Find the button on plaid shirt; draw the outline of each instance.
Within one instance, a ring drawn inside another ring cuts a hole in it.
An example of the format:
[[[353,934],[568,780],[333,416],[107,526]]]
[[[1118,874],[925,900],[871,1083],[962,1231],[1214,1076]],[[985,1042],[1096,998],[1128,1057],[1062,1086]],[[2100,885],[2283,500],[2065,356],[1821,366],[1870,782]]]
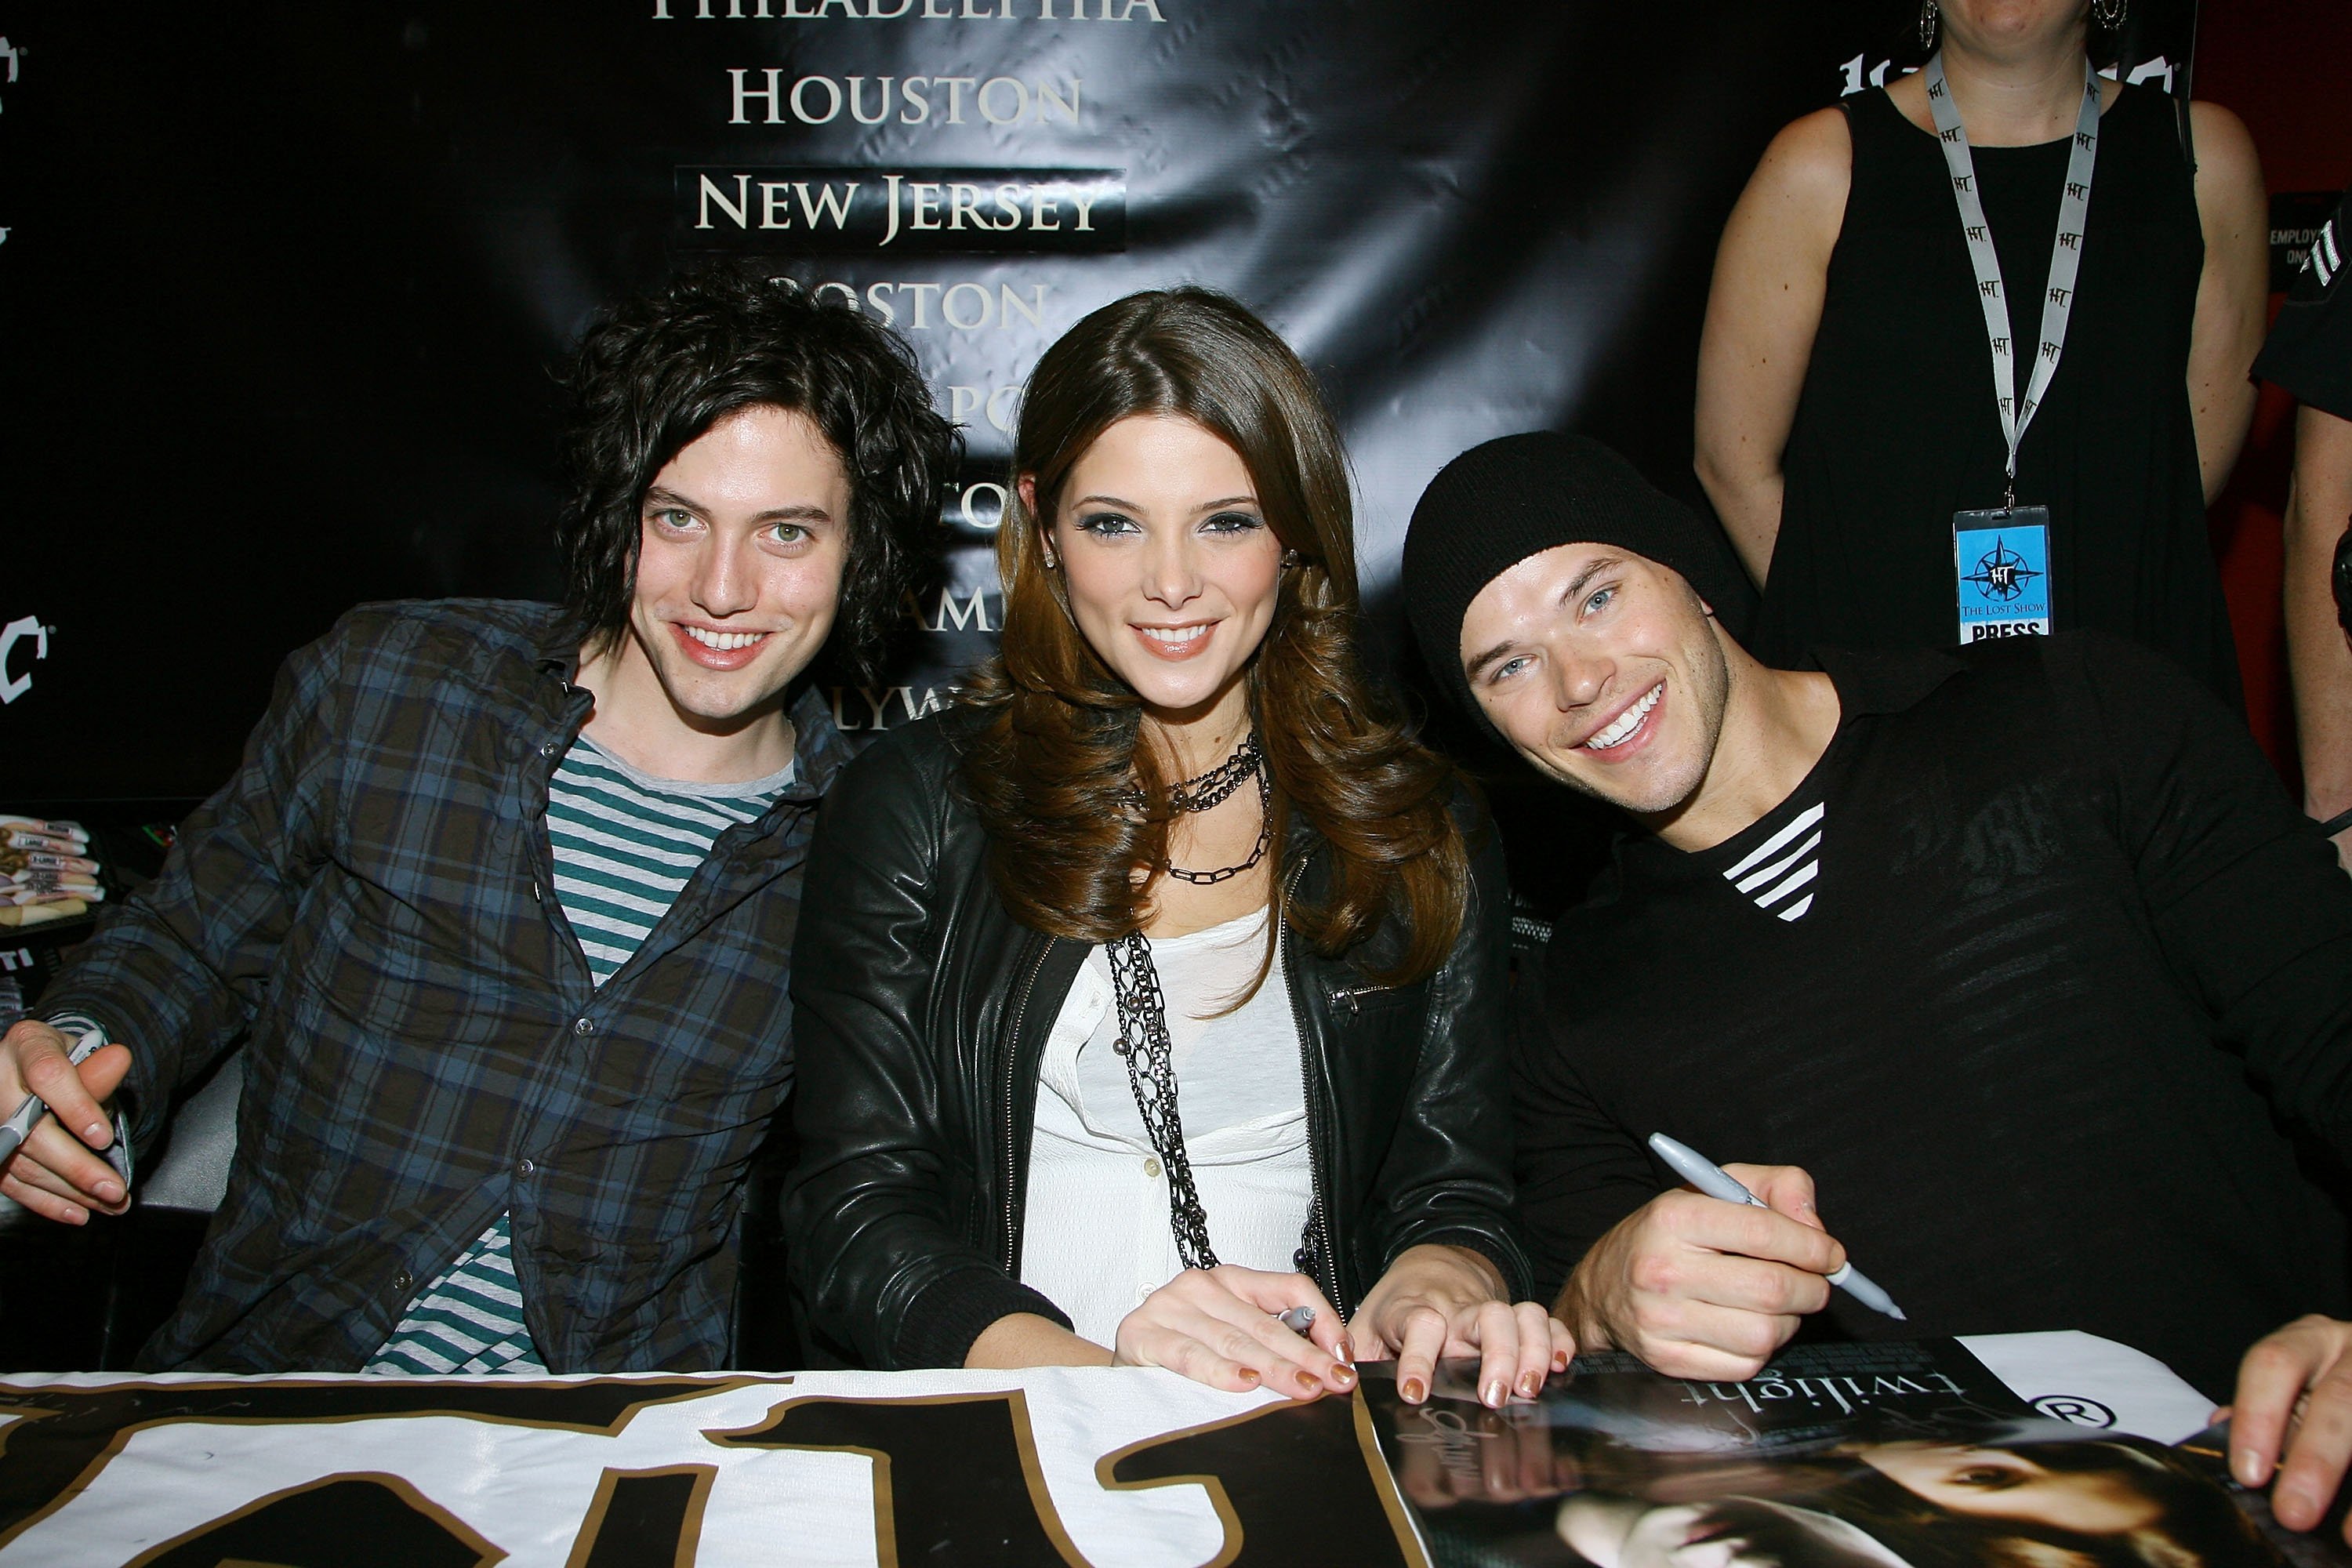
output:
[[[41,1001],[40,1016],[86,1015],[131,1048],[133,1142],[152,1143],[176,1088],[245,1038],[239,1147],[227,1194],[177,1312],[142,1352],[142,1365],[240,1371],[357,1368],[382,1343],[413,1291],[506,1211],[534,1338],[554,1372],[710,1368],[726,1364],[745,1172],[793,1079],[786,975],[816,802],[847,752],[814,690],[796,704],[798,780],[758,822],[729,829],[628,963],[598,990],[553,894],[545,816],[550,775],[589,713],[548,606],[486,600],[364,606],[289,661],[237,776],[188,819],[159,879],[122,905]]]

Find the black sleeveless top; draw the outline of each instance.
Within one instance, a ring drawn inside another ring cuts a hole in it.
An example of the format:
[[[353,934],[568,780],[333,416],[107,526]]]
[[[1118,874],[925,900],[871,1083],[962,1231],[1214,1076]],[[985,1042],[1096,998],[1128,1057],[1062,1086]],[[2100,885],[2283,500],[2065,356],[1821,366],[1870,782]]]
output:
[[[1908,121],[1882,89],[1846,101],[1853,158],[1849,198],[1828,271],[1824,310],[1783,460],[1784,510],[1753,646],[1767,664],[1798,665],[1811,644],[1881,647],[1952,645],[1957,640],[1952,513],[2001,504],[2006,448],[1995,404],[1983,317],[1938,140]],[[2076,297],[2060,365],[2020,448],[2017,500],[2050,507],[2056,628],[2102,628],[2165,652],[2235,707],[2243,704],[2235,651],[2207,530],[2185,373],[2204,248],[2190,177],[2169,98],[2154,89],[2126,87],[2103,117]],[[2072,137],[2033,146],[1971,148],[2010,305],[2020,393],[2030,373]]]

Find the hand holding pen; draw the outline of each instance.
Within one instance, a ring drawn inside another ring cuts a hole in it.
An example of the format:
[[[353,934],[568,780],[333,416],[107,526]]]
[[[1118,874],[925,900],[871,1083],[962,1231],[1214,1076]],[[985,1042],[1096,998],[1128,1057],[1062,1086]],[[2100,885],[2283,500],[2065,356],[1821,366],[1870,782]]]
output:
[[[1831,1278],[1848,1266],[1843,1247],[1824,1228],[1814,1207],[1812,1178],[1795,1166],[1735,1165],[1725,1171],[1706,1167],[1745,1194],[1738,1198],[1677,1187],[1654,1197],[1602,1236],[1577,1264],[1558,1309],[1585,1347],[1613,1346],[1671,1375],[1720,1382],[1752,1378],[1795,1332],[1803,1316],[1822,1310],[1832,1296]]]
[[[75,1040],[46,1024],[26,1018],[13,1026],[0,1039],[0,1108],[14,1112],[5,1124],[22,1142],[16,1147],[10,1132],[0,1132],[0,1194],[47,1217],[67,1224],[85,1224],[92,1211],[117,1215],[128,1207],[129,1194],[124,1175],[99,1153],[114,1143],[113,1127],[102,1102],[111,1097],[131,1066],[131,1053],[119,1044],[91,1050],[92,1039]]]
[[[1654,1152],[1697,1190],[1718,1200],[1767,1209],[1770,1206],[1736,1179],[1689,1147],[1662,1133],[1653,1133],[1648,1142]],[[1824,1277],[1830,1285],[1846,1291],[1872,1310],[1900,1321],[1906,1316],[1884,1289],[1855,1269],[1849,1258]]]

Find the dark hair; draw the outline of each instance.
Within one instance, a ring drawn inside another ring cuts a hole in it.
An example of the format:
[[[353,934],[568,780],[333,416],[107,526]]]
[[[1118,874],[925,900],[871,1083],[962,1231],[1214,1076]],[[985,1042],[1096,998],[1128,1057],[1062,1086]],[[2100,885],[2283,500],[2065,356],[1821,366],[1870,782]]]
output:
[[[1821,1495],[1823,1505],[1858,1525],[1918,1568],[2196,1568],[2204,1563],[2275,1560],[2252,1524],[2215,1481],[2199,1474],[2179,1454],[2153,1442],[2113,1433],[2074,1439],[1990,1441],[1981,1445],[2016,1454],[2052,1472],[2103,1475],[2123,1482],[2159,1510],[2158,1520],[2140,1528],[2109,1532],[2090,1532],[2030,1519],[1962,1514],[1939,1507],[1876,1471],[1863,1470]]]
[[[1103,430],[1131,415],[1178,415],[1230,445],[1250,473],[1266,523],[1296,561],[1282,571],[1273,620],[1245,675],[1248,698],[1273,779],[1277,845],[1295,810],[1334,850],[1329,893],[1318,906],[1283,911],[1321,952],[1338,954],[1370,935],[1393,909],[1408,917],[1408,942],[1384,981],[1414,980],[1437,969],[1459,933],[1468,887],[1466,846],[1449,808],[1456,780],[1451,766],[1418,743],[1363,677],[1357,650],[1358,596],[1349,483],[1341,439],[1310,374],[1283,341],[1238,301],[1202,288],[1132,294],[1084,318],[1044,354],[1027,383],[997,554],[1005,607],[999,657],[975,674],[961,700],[981,716],[961,775],[988,830],[992,880],[1018,920],[1051,933],[1099,943],[1138,929],[1167,861],[1168,794],[1150,747],[1139,746],[1139,699],[1091,648],[1071,617],[1061,574],[1045,567],[1040,535],[1071,469]],[[1137,815],[1118,804],[1131,781],[1144,791],[1148,808]],[[1034,484],[1034,510],[1021,498],[1023,478]]]
[[[573,398],[564,452],[571,495],[557,525],[567,632],[593,646],[607,646],[625,631],[641,541],[643,498],[662,467],[719,421],[747,407],[772,406],[805,414],[841,457],[851,486],[846,559],[831,656],[862,677],[875,674],[908,589],[936,555],[941,494],[961,452],[961,437],[935,409],[912,353],[898,337],[842,302],[811,299],[790,279],[771,279],[750,266],[728,265],[677,277],[662,289],[621,303],[586,331],[562,381]]]

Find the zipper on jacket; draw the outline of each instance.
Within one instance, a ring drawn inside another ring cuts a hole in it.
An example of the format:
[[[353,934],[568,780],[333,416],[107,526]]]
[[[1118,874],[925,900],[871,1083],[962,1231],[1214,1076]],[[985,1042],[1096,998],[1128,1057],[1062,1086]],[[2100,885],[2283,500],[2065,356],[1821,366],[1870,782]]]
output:
[[[1003,1195],[1004,1228],[1004,1268],[1008,1278],[1016,1279],[1015,1199],[1018,1158],[1013,1146],[1014,1116],[1013,1074],[1008,1070],[1003,1086],[1004,1170]],[[1024,979],[1009,1033],[1008,1069],[1018,1058],[1022,1026],[1035,982],[1053,950],[1054,939],[1048,938]]]
[[[1360,1016],[1360,999],[1395,990],[1395,985],[1367,984],[1357,986],[1329,988],[1328,999],[1335,1008],[1343,1004],[1347,1006],[1351,1016]]]
[[[1332,1304],[1345,1322],[1350,1309],[1340,1288],[1340,1266],[1331,1241],[1326,1198],[1328,1184],[1318,1112],[1318,1087],[1307,1030],[1297,1014],[1297,998],[1288,951],[1287,922],[1277,909],[1276,947],[1285,986],[1293,1002],[1293,1026],[1299,1044],[1304,1102],[1307,1119],[1311,1179],[1310,1213],[1318,1255],[1325,1262]],[[1283,903],[1286,905],[1307,867],[1302,858],[1283,887]]]

